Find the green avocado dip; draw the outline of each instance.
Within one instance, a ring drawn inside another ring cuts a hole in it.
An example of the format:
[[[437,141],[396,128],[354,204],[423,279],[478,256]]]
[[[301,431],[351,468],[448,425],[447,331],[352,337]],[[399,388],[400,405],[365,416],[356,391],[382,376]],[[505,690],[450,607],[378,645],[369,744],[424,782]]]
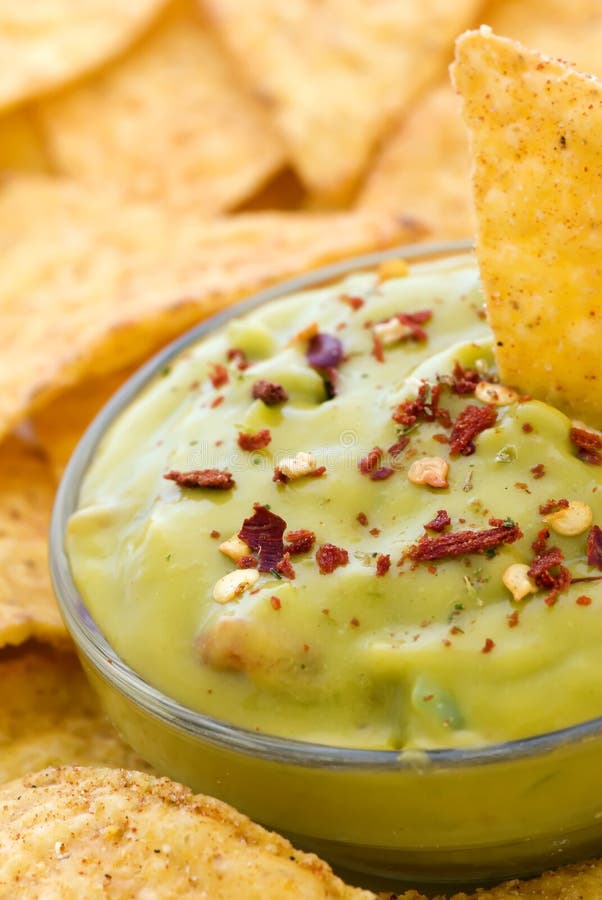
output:
[[[475,264],[470,256],[404,268],[401,263],[271,302],[235,319],[187,350],[137,397],[106,433],[87,472],[67,536],[70,563],[80,594],[116,652],[149,682],[193,709],[251,730],[339,746],[371,748],[475,747],[549,731],[602,714],[602,680],[598,677],[602,629],[602,491],[598,491],[602,441],[599,434],[546,405],[498,384]]]

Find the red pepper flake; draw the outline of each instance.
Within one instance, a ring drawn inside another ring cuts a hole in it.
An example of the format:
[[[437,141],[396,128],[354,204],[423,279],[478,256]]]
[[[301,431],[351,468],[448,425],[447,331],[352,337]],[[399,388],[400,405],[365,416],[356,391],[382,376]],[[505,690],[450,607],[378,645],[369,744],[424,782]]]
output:
[[[594,465],[602,465],[602,436],[596,433],[580,427],[573,426],[570,431],[570,438],[573,443],[578,449],[577,456],[584,462]]]
[[[514,610],[513,612],[507,615],[507,623],[510,628],[516,627],[519,623],[519,610]]]
[[[581,595],[576,598],[576,604],[582,606],[589,606],[592,602],[592,598],[586,595]]]
[[[410,438],[407,436],[403,436],[395,443],[389,447],[387,451],[389,455],[395,458],[401,454],[406,448],[410,442]]]
[[[380,535],[381,531],[379,528],[375,527],[372,527],[369,532],[371,536],[376,536]]]
[[[550,531],[546,528],[542,528],[538,533],[536,539],[531,545],[533,552],[538,556],[546,552],[547,546],[547,542],[550,536]]]
[[[442,639],[442,643],[445,647],[449,647],[452,646],[452,642],[447,638],[443,638],[445,639]]]
[[[235,485],[235,481],[229,471],[216,469],[205,469],[203,470],[193,470],[184,472],[176,470],[171,470],[163,476],[165,479],[175,481],[180,487],[195,488],[205,488],[221,490],[231,490]]]
[[[254,556],[248,555],[241,557],[238,561],[238,567],[242,569],[257,568],[257,560]]]
[[[436,516],[430,521],[423,526],[425,529],[437,532],[442,532],[445,528],[451,524],[451,519],[446,510],[438,510]]]
[[[375,358],[378,363],[384,363],[385,359],[383,345],[382,340],[373,331],[372,337],[373,347],[372,345],[371,355]]]
[[[587,542],[587,560],[589,565],[597,567],[598,569],[602,571],[602,530],[597,525],[593,525],[588,535]]]
[[[359,460],[358,467],[361,473],[365,475],[372,473],[378,467],[383,454],[382,448],[375,446],[367,455]]]
[[[396,318],[405,326],[410,330],[404,340],[411,340],[419,342],[423,342],[427,340],[428,336],[426,332],[421,326],[431,320],[433,314],[431,310],[423,310],[412,313],[400,313],[396,314]]]
[[[414,400],[407,400],[398,405],[392,416],[393,420],[407,428],[411,427],[419,421],[432,422],[439,419],[445,427],[447,421],[451,422],[448,411],[439,409],[439,404],[442,388],[440,384],[433,385],[423,380],[418,390],[418,394]]]
[[[432,436],[432,440],[442,444],[449,444],[449,438],[446,434],[442,433],[437,433]]]
[[[566,589],[571,583],[571,574],[562,564],[564,556],[561,550],[556,547],[546,549],[545,544],[542,540],[542,532],[540,532],[534,544],[541,548],[543,543],[543,550],[532,563],[527,573],[539,587],[549,591],[548,595],[544,598],[544,602],[550,606],[554,605],[560,593]]]
[[[210,408],[216,408],[221,405],[224,401],[224,396],[222,395],[218,395],[213,398],[213,399],[210,404]]]
[[[463,629],[458,626],[452,626],[450,629],[450,634],[455,636],[459,634],[463,634],[464,633]]]
[[[360,525],[364,526],[364,527],[368,525],[368,519],[367,515],[363,512],[359,512],[356,517],[356,519]]]
[[[389,571],[391,564],[391,559],[389,554],[380,554],[377,559],[376,568],[376,576],[383,576]]]
[[[486,638],[484,645],[481,649],[481,653],[490,653],[495,646],[495,642],[490,638]]]
[[[427,568],[428,573],[434,576],[437,572],[437,567],[434,565],[429,565]]]
[[[558,500],[552,499],[547,500],[547,501],[539,506],[539,515],[546,515],[557,511],[561,509],[566,509],[569,505],[569,501],[563,498]]]
[[[539,479],[543,477],[546,473],[544,464],[540,463],[530,468],[530,471],[534,479]]]
[[[241,371],[247,369],[249,365],[249,363],[245,353],[241,348],[230,348],[227,352],[227,360],[235,363],[237,369]]]
[[[527,422],[526,422],[522,424],[522,431],[527,434],[532,433],[534,429],[531,423]]]
[[[303,644],[303,649],[304,653],[310,652],[309,651],[311,646],[306,643]]]
[[[530,494],[531,492],[527,484],[523,482],[516,482],[514,485],[515,488],[522,491],[527,493]]]
[[[295,580],[295,571],[290,561],[290,552],[286,551],[282,559],[278,562],[274,568],[277,573],[292,580]]]
[[[229,376],[228,369],[223,365],[219,363],[211,363],[210,366],[209,378],[214,388],[218,388],[223,386],[229,382]]]
[[[343,294],[338,299],[342,302],[349,306],[352,310],[356,311],[363,307],[365,303],[364,299],[360,297]]]
[[[271,434],[269,429],[261,429],[259,432],[253,433],[238,432],[238,437],[237,441],[238,445],[242,450],[249,451],[253,451],[262,449],[268,446],[271,440]]]
[[[333,572],[336,567],[348,565],[349,560],[348,551],[329,543],[320,546],[316,552],[316,558],[319,568],[320,574],[329,574]]]
[[[359,627],[360,623],[360,621],[357,617],[353,617],[350,621],[350,625],[353,627]]]
[[[477,369],[463,368],[460,363],[456,360],[451,378],[451,389],[454,394],[461,395],[473,394],[478,383],[483,380]]]
[[[287,542],[285,549],[290,555],[297,555],[311,551],[316,539],[316,535],[312,531],[305,529],[291,530],[285,535]]]
[[[472,455],[475,451],[474,439],[484,430],[493,426],[497,419],[497,412],[493,406],[481,406],[469,405],[458,415],[450,436],[450,456],[460,454],[464,456]]]
[[[388,479],[392,474],[393,476],[395,470],[390,467],[381,467],[370,473],[369,478],[374,481],[380,481]]]
[[[260,379],[252,386],[252,395],[254,399],[259,399],[267,406],[274,406],[288,401],[288,395],[285,389],[282,385],[272,382],[266,380]]]
[[[210,537],[213,539],[218,539],[221,535],[221,533],[215,529],[210,532]]]
[[[504,544],[511,544],[522,537],[522,532],[517,524],[502,525],[479,531],[465,531],[443,534],[437,537],[422,536],[416,544],[409,548],[406,555],[409,559],[416,561],[433,560],[473,553],[480,553]]]
[[[430,701],[434,698],[434,694],[431,693],[431,694],[424,695],[422,699],[423,699],[424,702],[428,702]]]
[[[265,506],[255,502],[253,516],[244,520],[242,527],[237,536],[248,545],[259,557],[258,567],[261,572],[268,572],[275,568],[283,558],[284,550],[283,534],[286,528],[286,521],[275,514]]]
[[[325,333],[320,332],[312,337],[309,341],[306,353],[306,357],[309,364],[315,368],[324,369],[336,369],[343,360],[344,352],[342,344],[338,337]]]
[[[270,596],[270,602],[273,609],[277,611],[280,610],[282,605],[279,597],[275,595]]]

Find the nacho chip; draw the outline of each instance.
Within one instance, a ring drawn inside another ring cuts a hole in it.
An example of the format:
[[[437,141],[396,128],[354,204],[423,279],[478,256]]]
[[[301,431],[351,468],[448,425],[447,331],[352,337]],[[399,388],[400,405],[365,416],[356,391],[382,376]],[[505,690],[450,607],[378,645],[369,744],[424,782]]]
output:
[[[602,425],[602,399],[600,367],[602,272],[600,265],[602,250],[602,83],[507,39],[498,38],[486,27],[459,38],[453,75],[464,100],[464,113],[470,133],[475,164],[474,187],[478,223],[477,252],[487,302],[488,316],[496,338],[496,355],[502,380],[597,425]]]
[[[313,0],[299,0],[293,4],[270,0],[204,0],[204,4],[244,75],[277,123],[298,173],[311,192],[342,196],[354,186],[379,138],[423,88],[441,72],[449,61],[451,42],[457,33],[470,24],[480,4],[479,0],[417,0],[349,3],[344,0],[325,0],[317,5]]]
[[[193,0],[175,0],[148,34],[125,58],[94,77],[37,105],[34,111],[58,172],[87,180],[101,188],[108,183],[135,199],[155,199],[195,209],[197,213],[214,213],[238,204],[262,185],[284,162],[283,146],[256,100],[244,91]]]
[[[29,110],[17,110],[0,117],[0,170],[6,170],[14,172],[50,172],[50,163],[42,141]]]
[[[421,233],[416,223],[402,221],[395,217],[371,214],[306,215],[281,213],[240,215],[209,221],[198,219],[194,213],[175,215],[154,204],[127,204],[107,190],[96,193],[60,180],[32,178],[12,181],[0,194],[0,253],[12,263],[0,269],[0,314],[4,323],[0,339],[0,431],[5,431],[66,387],[82,379],[117,371],[137,362],[200,319],[269,284],[337,258],[413,239]]]
[[[32,0],[20,3],[13,0],[0,0],[0,109],[5,109],[42,94],[86,73],[126,49],[143,31],[166,0],[87,0],[81,3],[70,0]]]
[[[36,450],[16,438],[10,438],[0,446],[0,647],[10,644],[19,644],[32,637],[58,644],[68,644],[68,637],[56,604],[49,577],[47,558],[47,538],[55,484],[47,462]]]
[[[584,862],[564,866],[556,870],[544,872],[541,876],[524,880],[514,879],[496,887],[488,889],[481,888],[468,895],[464,893],[455,894],[449,900],[522,900],[574,900],[598,900],[602,895],[602,860],[591,860]],[[444,900],[444,898],[435,898],[435,900]]]
[[[393,210],[401,205],[425,223],[429,230],[429,236],[436,239],[471,237],[475,231],[472,198],[470,188],[470,161],[465,128],[460,113],[460,101],[448,83],[437,86],[423,95],[384,146],[371,171],[357,202],[357,208],[369,210]]]
[[[0,784],[50,765],[95,765],[150,769],[148,765],[124,743],[103,713],[75,655],[70,652],[60,652],[47,647],[31,644],[16,650],[3,650],[0,654],[0,681],[2,685],[3,701],[0,705]]]
[[[292,898],[310,900],[372,900],[374,893],[348,887],[317,856],[295,850],[287,840],[260,827],[222,802],[193,793],[181,785],[138,772],[78,767],[45,770],[0,788],[0,891],[7,897],[9,890],[27,894],[78,897],[101,896],[112,897],[141,897],[151,890],[154,897],[266,900]]]

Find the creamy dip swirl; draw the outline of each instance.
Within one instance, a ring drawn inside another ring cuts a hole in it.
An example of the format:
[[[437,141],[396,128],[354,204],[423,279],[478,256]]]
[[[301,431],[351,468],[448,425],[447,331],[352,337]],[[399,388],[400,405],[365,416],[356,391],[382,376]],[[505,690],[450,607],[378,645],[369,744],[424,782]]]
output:
[[[352,274],[340,282],[274,301],[236,319],[187,350],[137,397],[105,434],[86,475],[68,530],[68,552],[76,583],[93,616],[119,655],[153,685],[193,709],[253,730],[340,746],[391,748],[473,747],[548,731],[602,714],[602,679],[598,678],[602,628],[602,602],[597,523],[602,524],[596,433],[582,441],[565,414],[496,384],[490,334],[484,319],[477,270],[469,256],[441,262]]]

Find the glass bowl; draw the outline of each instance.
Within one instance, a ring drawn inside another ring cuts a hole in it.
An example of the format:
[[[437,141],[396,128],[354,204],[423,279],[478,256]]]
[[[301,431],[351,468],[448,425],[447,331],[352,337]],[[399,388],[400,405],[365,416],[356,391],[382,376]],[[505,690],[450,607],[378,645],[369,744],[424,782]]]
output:
[[[69,463],[57,495],[51,529],[50,547],[52,576],[61,611],[87,673],[108,714],[127,741],[159,771],[202,792],[221,798],[262,824],[286,834],[297,846],[317,852],[339,870],[352,871],[356,881],[368,884],[467,884],[530,874],[598,852],[602,835],[602,717],[547,734],[477,749],[420,751],[366,750],[319,745],[252,732],[203,715],[174,701],[144,680],[118,657],[92,618],[74,585],[65,548],[66,525],[77,504],[82,478],[106,429],[146,384],[176,355],[230,318],[265,302],[395,258],[420,261],[467,252],[471,244],[457,241],[447,244],[406,246],[337,263],[269,289],[202,323],[161,352],[129,380],[91,424]]]

